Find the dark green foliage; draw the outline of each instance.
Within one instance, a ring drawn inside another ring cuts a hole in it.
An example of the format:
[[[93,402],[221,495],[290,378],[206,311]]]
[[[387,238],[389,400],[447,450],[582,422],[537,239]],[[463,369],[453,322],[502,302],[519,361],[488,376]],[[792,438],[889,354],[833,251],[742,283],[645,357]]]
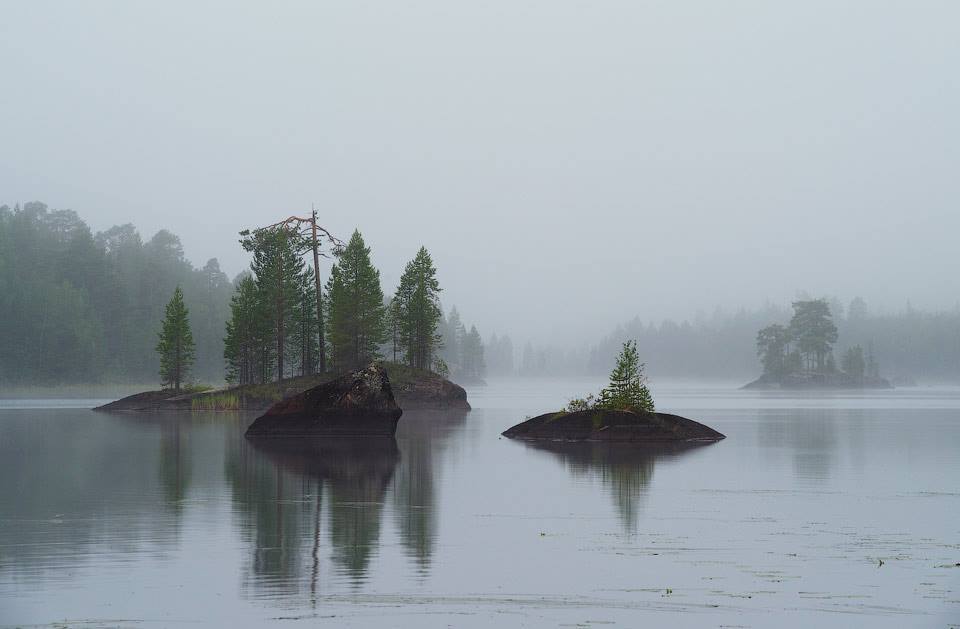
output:
[[[441,346],[442,340],[438,331],[442,315],[439,302],[440,289],[432,259],[425,248],[421,247],[414,259],[407,264],[393,300],[399,344],[409,365],[422,369],[431,369],[436,350]]]
[[[575,398],[569,402],[564,411],[575,412],[593,409],[612,410],[621,410],[635,412],[654,412],[655,408],[653,398],[646,384],[646,378],[644,374],[644,364],[640,362],[635,340],[624,342],[616,364],[610,375],[608,387],[602,389],[597,399],[590,395],[585,398]]]
[[[308,376],[317,372],[319,363],[319,328],[316,291],[313,267],[309,265],[298,278],[298,303],[294,317],[294,325],[290,332],[290,342],[292,355],[297,359],[294,366],[299,376]]]
[[[235,293],[230,302],[231,316],[226,325],[227,334],[224,343],[224,357],[226,361],[226,379],[228,383],[245,385],[270,381],[273,373],[273,346],[271,329],[269,325],[270,318],[265,301],[260,298],[255,280],[249,274],[243,276],[238,280]]]
[[[304,276],[306,272],[302,254],[306,247],[304,240],[297,232],[284,227],[248,232],[243,232],[241,243],[245,249],[253,254],[251,269],[255,278],[258,299],[262,307],[260,312],[266,314],[267,322],[273,338],[273,359],[277,379],[281,380],[292,372],[287,361],[291,330],[296,328],[301,317],[301,303],[304,298]]]
[[[332,358],[335,368],[342,371],[359,367],[379,357],[379,346],[387,341],[386,309],[384,305],[379,272],[370,262],[370,250],[365,244],[359,231],[355,231],[346,247],[337,257],[338,261],[333,267],[326,287],[328,308],[327,325],[327,339],[330,344]]]
[[[197,356],[193,371],[196,377],[217,382],[222,378],[222,329],[232,288],[213,260],[203,269],[194,269],[185,259],[177,236],[162,230],[144,244],[133,225],[116,226],[94,235],[72,210],[49,210],[43,203],[31,202],[20,208],[0,207],[0,385],[120,382],[140,383],[155,380],[157,370],[154,347],[167,300],[178,284],[192,313]]]
[[[156,349],[160,356],[160,374],[162,385],[166,388],[172,388],[177,391],[181,390],[181,386],[186,380],[194,360],[195,354],[195,348],[189,321],[189,313],[184,303],[182,291],[179,286],[175,290],[173,296],[167,305]]]
[[[596,407],[611,410],[627,410],[637,412],[654,412],[654,404],[652,396],[645,383],[644,366],[640,361],[635,341],[629,341],[624,344],[615,366],[610,375],[609,385],[601,391]]]

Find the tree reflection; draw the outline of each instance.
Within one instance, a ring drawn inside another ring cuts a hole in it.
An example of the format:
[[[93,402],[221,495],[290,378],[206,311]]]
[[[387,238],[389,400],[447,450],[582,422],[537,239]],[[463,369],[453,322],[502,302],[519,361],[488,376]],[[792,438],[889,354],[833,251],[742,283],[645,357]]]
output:
[[[335,574],[345,575],[356,587],[365,582],[381,541],[385,505],[389,504],[401,545],[414,560],[421,575],[428,572],[437,534],[437,488],[438,462],[448,446],[452,433],[464,425],[467,412],[411,411],[402,418],[396,438],[342,436],[246,438],[238,434],[227,438],[226,473],[241,522],[241,531],[253,548],[247,577],[259,595],[284,596],[307,592],[317,597],[326,557]]]
[[[622,525],[626,532],[636,532],[640,509],[653,476],[656,460],[676,457],[706,444],[692,443],[664,444],[655,446],[632,443],[625,443],[542,441],[526,441],[526,445],[533,449],[550,453],[556,457],[576,476],[595,477],[609,490]]]
[[[437,533],[436,482],[437,469],[444,453],[451,441],[451,436],[466,424],[467,410],[445,411],[411,411],[405,414],[399,426],[397,437],[402,454],[392,493],[392,502],[402,544],[415,561],[421,574],[428,573]]]
[[[327,498],[329,535],[333,548],[332,561],[357,583],[364,579],[372,553],[379,540],[381,517],[387,489],[399,459],[399,453],[394,438],[333,437],[329,438],[271,438],[241,441],[235,457],[228,456],[228,474],[234,482],[235,500],[248,519],[243,528],[253,531],[255,548],[252,568],[260,583],[277,587],[296,588],[300,579],[309,578],[311,592],[316,592],[319,569],[321,517],[321,495]],[[302,547],[306,541],[312,545],[309,555]],[[311,565],[309,571],[304,564],[308,555]]]

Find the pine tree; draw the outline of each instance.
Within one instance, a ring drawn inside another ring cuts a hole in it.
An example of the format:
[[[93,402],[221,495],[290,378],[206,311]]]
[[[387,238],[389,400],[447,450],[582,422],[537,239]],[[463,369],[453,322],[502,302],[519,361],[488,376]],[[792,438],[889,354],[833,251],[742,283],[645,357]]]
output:
[[[365,244],[359,231],[355,230],[348,244],[338,256],[338,262],[331,267],[331,274],[326,287],[329,312],[327,319],[327,338],[330,345],[333,362],[337,369],[342,370],[355,368],[379,357],[379,346],[387,340],[387,332],[384,301],[378,270],[374,268],[370,260],[370,249]]]
[[[296,356],[299,375],[304,376],[316,373],[319,360],[319,344],[316,291],[312,266],[308,266],[299,278],[298,299],[298,305],[296,309],[295,325],[290,334],[291,345],[290,350]]]
[[[443,343],[438,331],[442,316],[439,301],[440,288],[431,256],[425,248],[421,247],[414,259],[407,264],[395,296],[396,308],[400,320],[399,329],[400,344],[403,349],[408,365],[422,369],[431,369],[434,355]]]
[[[253,253],[251,269],[255,275],[259,299],[265,306],[273,339],[273,361],[276,367],[276,376],[281,382],[290,370],[286,362],[290,330],[296,327],[302,293],[301,287],[304,270],[304,263],[300,255],[303,245],[302,239],[297,233],[285,228],[241,232],[244,237],[241,242],[245,249]]]
[[[269,324],[270,314],[260,297],[255,280],[248,274],[239,280],[230,303],[231,316],[226,325],[226,337],[224,341],[224,356],[227,368],[226,381],[232,384],[248,384],[269,382],[273,364],[273,347]]]
[[[609,386],[601,391],[597,406],[604,409],[654,412],[654,404],[652,396],[645,382],[644,365],[640,363],[635,341],[628,341],[623,344],[623,348],[617,359],[616,365],[610,375]]]
[[[166,306],[165,317],[163,321],[156,350],[160,355],[160,375],[163,386],[179,391],[188,374],[194,359],[194,343],[188,319],[189,314],[184,302],[181,288],[177,286],[170,301]]]

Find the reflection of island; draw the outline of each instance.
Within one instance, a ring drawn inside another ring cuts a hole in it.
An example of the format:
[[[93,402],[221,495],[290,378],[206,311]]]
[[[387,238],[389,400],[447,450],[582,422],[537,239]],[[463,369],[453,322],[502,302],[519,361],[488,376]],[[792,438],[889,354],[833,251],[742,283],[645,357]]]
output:
[[[358,587],[366,580],[381,540],[385,511],[394,515],[386,521],[394,525],[402,547],[415,562],[420,575],[428,571],[437,533],[437,483],[440,458],[452,439],[452,433],[464,425],[467,411],[411,411],[403,414],[396,437],[285,437],[246,439],[240,433],[232,433],[227,443],[226,470],[243,535],[252,550],[245,568],[245,584],[254,588],[253,594],[284,597],[306,595],[315,602],[321,593],[322,578],[331,568]]]
[[[655,446],[611,442],[565,441],[542,441],[525,441],[526,447],[555,454],[574,475],[586,475],[598,478],[611,493],[624,529],[632,533],[636,528],[639,506],[652,479],[655,463],[659,459],[678,457],[705,444],[686,442],[672,443]]]
[[[319,566],[322,495],[327,501],[329,535],[333,548],[332,558],[336,566],[357,583],[364,578],[371,555],[379,540],[381,515],[387,489],[399,459],[399,452],[392,437],[328,437],[324,438],[278,438],[241,441],[237,458],[228,457],[228,474],[234,482],[235,500],[249,519],[244,528],[253,529],[255,547],[252,570],[260,586],[296,590],[300,579],[309,580],[311,593],[316,594]]]
[[[401,453],[401,462],[396,474],[392,494],[396,524],[404,547],[416,563],[421,574],[428,572],[434,543],[437,535],[437,468],[452,434],[465,425],[467,412],[460,410],[444,411],[406,411],[398,428],[397,438]]]

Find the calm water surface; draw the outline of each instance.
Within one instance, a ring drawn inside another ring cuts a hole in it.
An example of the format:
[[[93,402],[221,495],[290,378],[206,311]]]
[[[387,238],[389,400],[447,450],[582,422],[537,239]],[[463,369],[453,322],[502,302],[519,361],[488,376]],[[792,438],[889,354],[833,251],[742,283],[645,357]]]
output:
[[[502,429],[597,387],[593,381],[503,381],[469,391],[475,409],[468,413],[406,412],[395,440],[247,442],[242,436],[251,414],[105,415],[86,410],[84,401],[0,401],[0,625],[103,626],[256,626],[267,624],[391,627],[569,626],[938,627],[960,626],[960,388],[919,388],[859,395],[800,396],[740,392],[732,388],[668,382],[654,388],[659,408],[701,420],[729,436],[723,443],[682,451],[654,452],[584,445],[536,447],[499,438]]]

